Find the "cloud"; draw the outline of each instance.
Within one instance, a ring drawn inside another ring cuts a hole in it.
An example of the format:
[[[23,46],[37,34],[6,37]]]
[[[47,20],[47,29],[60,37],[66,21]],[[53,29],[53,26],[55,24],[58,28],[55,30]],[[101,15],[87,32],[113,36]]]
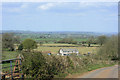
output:
[[[92,7],[106,7],[117,6],[117,3],[113,2],[78,2],[74,3],[76,2],[71,3],[67,2],[54,2],[52,3],[46,3],[42,5],[40,5],[36,8],[43,10],[47,10],[52,8],[61,7],[65,8],[78,9]]]
[[[43,10],[47,10],[52,8],[61,7],[67,7],[68,5],[66,4],[70,4],[72,3],[64,2],[55,2],[49,3],[49,2],[42,5],[40,5],[36,8]]]
[[[39,9],[46,10],[51,8],[52,7],[56,6],[56,4],[54,3],[49,3],[45,4],[38,6]]]

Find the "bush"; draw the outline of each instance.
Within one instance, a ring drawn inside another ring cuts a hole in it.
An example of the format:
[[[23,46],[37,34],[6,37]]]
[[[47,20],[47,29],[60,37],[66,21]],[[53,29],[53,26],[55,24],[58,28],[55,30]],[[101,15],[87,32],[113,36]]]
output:
[[[109,59],[114,60],[118,59],[118,37],[117,36],[113,36],[109,38],[109,39],[99,51],[98,54],[99,54],[101,59]]]
[[[22,63],[22,66],[23,72],[26,76],[28,78],[40,79],[38,78],[43,79],[50,78],[51,77],[48,73],[46,60],[45,60],[44,56],[40,53],[29,53],[29,56],[27,53],[23,53],[24,59]]]
[[[64,72],[64,64],[62,64],[60,60],[59,60],[53,56],[43,56],[42,53],[28,53],[30,54],[23,52],[25,53],[22,53],[24,57],[22,64],[23,73],[25,74],[27,78],[31,78],[45,80],[49,80],[53,78],[54,78],[54,76]]]
[[[70,68],[74,69],[74,65],[72,61],[68,55],[67,58],[67,59],[69,67]]]

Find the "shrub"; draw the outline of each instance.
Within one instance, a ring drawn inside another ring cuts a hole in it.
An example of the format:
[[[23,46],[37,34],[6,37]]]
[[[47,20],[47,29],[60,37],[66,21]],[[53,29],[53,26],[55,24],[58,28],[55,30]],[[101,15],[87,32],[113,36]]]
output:
[[[55,77],[54,76],[54,75],[58,75],[60,73],[64,72],[64,65],[59,61],[61,60],[59,60],[53,56],[43,56],[42,53],[29,53],[29,54],[25,52],[23,53],[22,53],[24,57],[22,64],[23,73],[25,74],[27,78],[31,78],[45,80],[49,80]]]
[[[100,58],[105,59],[109,59],[114,60],[118,59],[118,37],[117,36],[113,36],[109,38],[109,39],[99,51],[98,53],[100,56]]]

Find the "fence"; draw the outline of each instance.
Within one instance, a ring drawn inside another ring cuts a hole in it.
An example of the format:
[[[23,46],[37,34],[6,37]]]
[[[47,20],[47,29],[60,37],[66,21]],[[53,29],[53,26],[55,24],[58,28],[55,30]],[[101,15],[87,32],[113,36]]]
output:
[[[2,60],[1,62],[2,64],[6,63],[10,63],[10,65],[8,66],[2,67],[2,69],[10,68],[10,72],[5,73],[1,73],[2,77],[2,80],[4,80],[8,79],[13,80],[17,78],[19,78],[23,79],[24,77],[22,71],[21,67],[20,69],[21,62],[21,58],[19,57],[20,58],[6,60]],[[12,63],[14,62],[16,62],[14,66]],[[18,70],[15,69],[18,68]],[[13,67],[14,67],[14,68],[13,69]],[[21,72],[21,73],[20,74],[20,72]]]

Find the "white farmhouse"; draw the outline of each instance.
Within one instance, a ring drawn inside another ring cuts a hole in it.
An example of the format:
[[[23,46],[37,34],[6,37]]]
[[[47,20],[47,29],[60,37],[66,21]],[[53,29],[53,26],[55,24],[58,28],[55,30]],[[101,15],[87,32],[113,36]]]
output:
[[[78,56],[79,51],[76,49],[65,49],[61,48],[59,51],[59,54],[63,56],[66,55],[70,55],[72,53],[76,53]]]

